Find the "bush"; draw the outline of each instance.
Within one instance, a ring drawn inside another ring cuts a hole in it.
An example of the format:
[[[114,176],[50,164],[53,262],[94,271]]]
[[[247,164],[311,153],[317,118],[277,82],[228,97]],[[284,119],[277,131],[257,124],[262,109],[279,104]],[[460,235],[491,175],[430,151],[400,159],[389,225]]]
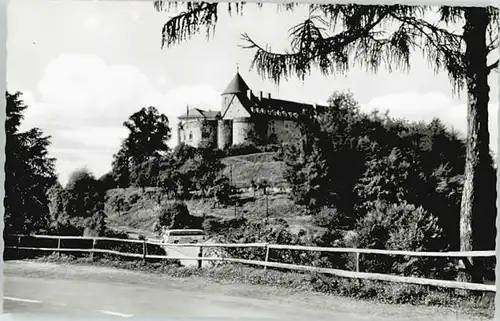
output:
[[[207,218],[203,221],[202,225],[205,232],[209,234],[213,234],[224,235],[228,234],[230,230],[243,228],[247,224],[247,220],[243,218],[239,218],[223,219],[223,220],[211,217],[212,218]]]
[[[202,223],[200,219],[191,215],[190,214],[186,204],[181,201],[174,201],[168,203],[161,209],[156,223],[157,231],[161,231],[163,229],[178,229],[201,228],[201,223]]]
[[[138,202],[141,197],[138,192],[133,192],[135,193],[130,194],[128,198],[128,203],[130,204],[134,204]]]
[[[342,229],[346,227],[346,220],[335,208],[329,207],[322,207],[320,211],[313,216],[313,221],[317,226],[326,228],[331,229]]]
[[[121,215],[131,209],[131,206],[127,199],[126,200],[122,194],[112,195],[108,200],[107,205],[110,206],[110,210],[117,213]]]
[[[84,236],[92,236],[96,237],[104,235],[106,230],[106,216],[103,212],[99,212],[94,214],[91,218],[86,218],[85,223]]]
[[[209,188],[209,193],[215,200],[219,204],[223,205],[227,205],[230,200],[231,194],[234,193],[234,189],[231,185],[229,179],[223,175],[219,175],[212,184],[214,185]]]
[[[292,232],[287,222],[281,219],[276,219],[270,220],[266,223],[259,221],[255,221],[249,222],[243,219],[221,221],[222,225],[216,226],[219,230],[215,237],[217,241],[224,243],[266,243],[279,244],[302,245],[314,245],[311,235],[309,235],[303,230],[296,232]],[[321,259],[321,253],[315,252],[288,250],[272,250],[269,254],[269,261],[285,263],[311,265],[311,264],[320,266],[323,262]],[[225,249],[225,254],[229,257],[253,260],[264,260],[265,256],[265,249],[261,247],[259,248],[231,248]],[[206,224],[212,225],[207,227],[214,227],[218,224],[212,221]]]
[[[194,157],[196,153],[196,148],[192,146],[188,145],[184,143],[180,143],[182,144],[177,145],[173,151],[174,158],[180,163],[183,163],[189,159],[195,158]]]
[[[364,218],[360,220],[357,230],[358,235],[356,247],[367,248],[394,250],[423,251],[439,251],[447,248],[443,238],[443,232],[437,223],[437,219],[422,208],[407,203],[395,204],[390,205],[382,202],[377,202]],[[394,258],[384,255],[363,255],[363,269],[368,272],[387,272],[391,271],[405,275],[447,278],[454,278],[454,270],[451,259],[446,258],[404,257],[398,256]]]
[[[216,232],[220,230],[222,224],[221,224],[219,220],[215,218],[207,218],[203,220],[202,227],[204,231],[208,234],[213,234],[218,233]]]

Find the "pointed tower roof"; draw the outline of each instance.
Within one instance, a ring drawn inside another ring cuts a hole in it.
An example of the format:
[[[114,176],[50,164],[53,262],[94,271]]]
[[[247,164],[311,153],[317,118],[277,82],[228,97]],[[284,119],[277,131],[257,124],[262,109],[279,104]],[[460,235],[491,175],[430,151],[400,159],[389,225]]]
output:
[[[227,94],[229,94],[246,93],[249,88],[248,86],[240,75],[238,71],[232,80],[222,94],[222,95]]]

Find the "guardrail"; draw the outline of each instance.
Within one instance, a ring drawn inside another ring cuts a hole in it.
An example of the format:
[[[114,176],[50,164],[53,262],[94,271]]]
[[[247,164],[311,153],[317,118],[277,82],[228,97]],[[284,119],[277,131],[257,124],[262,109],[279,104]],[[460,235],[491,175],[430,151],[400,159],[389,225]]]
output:
[[[17,245],[4,246],[8,249],[44,251],[57,252],[88,252],[93,259],[94,253],[102,253],[128,257],[147,259],[186,260],[197,260],[200,268],[202,261],[230,262],[265,267],[276,268],[307,272],[314,272],[349,278],[405,283],[477,291],[496,292],[496,285],[442,280],[375,273],[361,272],[359,267],[360,255],[365,254],[371,254],[395,256],[434,257],[468,258],[477,257],[496,257],[495,250],[488,251],[454,252],[426,252],[400,251],[373,249],[318,247],[291,245],[281,245],[264,243],[214,244],[199,243],[195,244],[173,244],[147,240],[136,240],[102,237],[66,236],[38,235],[9,235],[18,239]],[[351,253],[356,255],[356,271],[343,270],[274,262],[269,262],[269,250],[290,250],[341,253]],[[265,248],[265,261],[218,257],[203,257],[203,248]],[[177,257],[165,255],[148,254],[147,245],[154,245],[164,247],[192,247],[199,248],[198,257]],[[142,253],[130,253],[96,248],[98,241],[112,241],[126,243],[142,243]],[[26,246],[21,246],[21,240],[25,237],[57,240],[57,248]],[[65,248],[61,246],[61,240],[92,240],[92,248]]]

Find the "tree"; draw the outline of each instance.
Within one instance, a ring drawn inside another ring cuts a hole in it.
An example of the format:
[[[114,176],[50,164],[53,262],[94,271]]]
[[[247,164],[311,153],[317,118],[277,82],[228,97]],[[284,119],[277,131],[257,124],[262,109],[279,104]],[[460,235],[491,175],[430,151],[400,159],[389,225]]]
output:
[[[103,174],[99,179],[106,191],[107,190],[113,189],[117,187],[117,184],[115,180],[112,172],[108,172],[108,173]]]
[[[123,143],[123,153],[128,156],[133,166],[139,165],[152,158],[156,158],[169,151],[168,142],[171,137],[171,130],[167,116],[160,114],[155,107],[151,107],[144,108],[130,116],[128,120],[123,125],[130,131],[128,136]]]
[[[465,251],[484,249],[495,241],[483,239],[478,227],[487,220],[489,225],[495,225],[494,216],[496,209],[495,199],[487,189],[494,189],[495,183],[489,150],[488,113],[489,94],[488,75],[498,67],[498,59],[489,65],[487,56],[498,48],[498,9],[493,7],[443,7],[391,5],[367,6],[363,5],[310,4],[310,17],[290,30],[291,50],[283,53],[275,53],[258,44],[246,34],[242,34],[247,48],[255,51],[252,65],[261,75],[277,82],[294,75],[302,79],[316,66],[325,74],[344,73],[354,64],[375,72],[384,64],[390,72],[396,67],[406,72],[410,67],[410,58],[418,49],[425,55],[436,71],[446,71],[456,91],[467,89],[467,135],[465,172],[460,214],[460,250]],[[188,2],[187,9],[166,21],[162,33],[162,46],[172,46],[186,41],[193,35],[205,31],[208,38],[214,34],[220,3]],[[177,6],[162,0],[157,0],[154,5],[157,11],[177,9]],[[243,3],[232,3],[228,5],[230,14],[234,7],[239,14],[243,12]],[[296,4],[280,5],[287,10],[295,10]],[[462,33],[443,27],[462,26]],[[435,22],[426,17],[435,12],[438,18]],[[470,271],[473,266],[465,261]]]
[[[47,194],[49,189],[57,180],[55,173],[55,159],[48,157],[48,148],[50,144],[50,136],[45,136],[39,128],[33,128],[25,132],[20,131],[20,126],[23,119],[23,112],[28,108],[21,99],[22,94],[18,92],[11,94],[6,92],[6,138],[5,153],[6,157],[5,166],[5,196],[4,200],[5,214],[4,220],[5,224],[4,233],[12,233],[21,234],[39,231],[48,227],[49,221],[49,212]]]
[[[301,125],[301,137],[286,145],[284,149],[283,157],[285,164],[284,178],[288,181],[291,186],[294,200],[298,204],[307,206],[307,209],[314,212],[318,210],[327,203],[330,193],[331,184],[328,183],[330,174],[327,161],[323,151],[329,149],[322,146],[322,137],[320,126],[317,122],[304,120]]]
[[[231,195],[233,189],[227,176],[219,174],[214,181],[212,186],[209,189],[209,194],[214,197],[217,204],[228,205]]]
[[[181,163],[175,155],[175,150],[173,155],[169,155],[161,159],[159,166],[159,172],[158,176],[156,180],[157,186],[166,193],[175,197],[183,199],[189,193],[184,187],[182,178],[179,172],[179,168]]]
[[[70,225],[76,229],[78,233],[82,233],[88,229],[97,229],[97,234],[103,233],[105,216],[104,213],[105,189],[102,183],[93,176],[85,167],[74,171],[70,176],[64,190],[65,204],[65,215],[69,217]]]
[[[348,92],[335,92],[328,98],[328,108],[317,117],[319,126],[314,135],[320,139],[318,143],[322,153],[322,157],[327,164],[328,170],[319,168],[317,173],[323,176],[324,187],[323,194],[325,194],[323,204],[318,204],[318,208],[324,205],[332,205],[343,215],[350,217],[355,217],[354,205],[357,197],[354,192],[354,187],[360,175],[364,171],[366,157],[371,153],[362,143],[367,140],[373,142],[371,131],[381,132],[377,125],[360,112],[360,108],[352,93]],[[309,164],[313,159],[309,159]],[[312,164],[308,166],[316,166]]]
[[[187,159],[184,164],[181,165],[179,169],[181,176],[190,181],[189,184],[190,189],[195,188],[200,192],[203,197],[207,197],[211,188],[212,188],[219,174],[224,168],[224,166],[221,161],[221,151],[211,149],[207,147],[208,148],[198,148],[193,158]]]
[[[160,159],[156,158],[153,158],[149,160],[135,166],[134,167],[131,172],[131,179],[135,186],[141,187],[144,191],[146,187],[158,186],[158,177],[160,173]]]
[[[365,172],[359,181],[355,188],[358,193],[360,200],[360,207],[356,210],[363,212],[362,207],[365,211],[371,209],[374,203],[381,201],[387,202],[389,204],[398,204],[405,201],[414,204],[421,200],[421,194],[426,192],[425,179],[420,175],[422,172],[419,168],[418,158],[413,153],[395,148],[389,154],[379,158],[375,158],[367,162],[367,167]]]
[[[176,229],[193,228],[197,228],[198,226],[193,225],[193,216],[190,215],[189,210],[187,206],[184,202],[178,201],[174,201],[166,204],[161,210],[158,216],[156,223],[158,233],[162,228],[167,229]]]
[[[106,232],[106,215],[101,211],[96,213],[85,222],[84,236],[99,237],[105,236]]]
[[[117,187],[122,188],[128,188],[131,184],[131,165],[130,158],[126,149],[123,144],[119,151],[115,154],[113,156],[112,168],[111,172],[113,179],[116,183]]]
[[[174,157],[177,161],[179,163],[184,163],[185,161],[194,157],[196,153],[196,148],[190,145],[184,144],[186,143],[181,143],[174,148],[173,153]]]
[[[68,198],[65,190],[60,183],[56,182],[48,191],[47,193],[49,208],[50,224],[49,228],[52,233],[59,235],[74,235],[78,234],[78,229],[70,224],[70,218],[67,212]]]
[[[391,204],[386,202],[376,201],[366,216],[358,222],[356,242],[357,247],[366,248],[415,251],[436,251],[443,250],[441,239],[442,231],[435,217],[427,212],[421,207],[417,207],[404,201],[398,204]],[[407,275],[428,276],[434,272],[442,273],[448,272],[444,266],[449,260],[437,260],[433,258],[394,258],[368,255],[363,258],[364,268],[371,272],[379,273],[383,271],[394,270]]]

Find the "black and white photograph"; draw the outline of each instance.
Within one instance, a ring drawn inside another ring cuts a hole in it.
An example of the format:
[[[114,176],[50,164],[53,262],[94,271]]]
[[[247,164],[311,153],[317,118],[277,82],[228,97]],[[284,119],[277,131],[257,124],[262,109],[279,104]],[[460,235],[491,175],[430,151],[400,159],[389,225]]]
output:
[[[3,313],[32,318],[175,318],[375,321],[444,320],[495,320],[497,211],[499,12],[497,7],[407,3],[325,3],[20,0],[9,1],[7,7],[3,287]]]

